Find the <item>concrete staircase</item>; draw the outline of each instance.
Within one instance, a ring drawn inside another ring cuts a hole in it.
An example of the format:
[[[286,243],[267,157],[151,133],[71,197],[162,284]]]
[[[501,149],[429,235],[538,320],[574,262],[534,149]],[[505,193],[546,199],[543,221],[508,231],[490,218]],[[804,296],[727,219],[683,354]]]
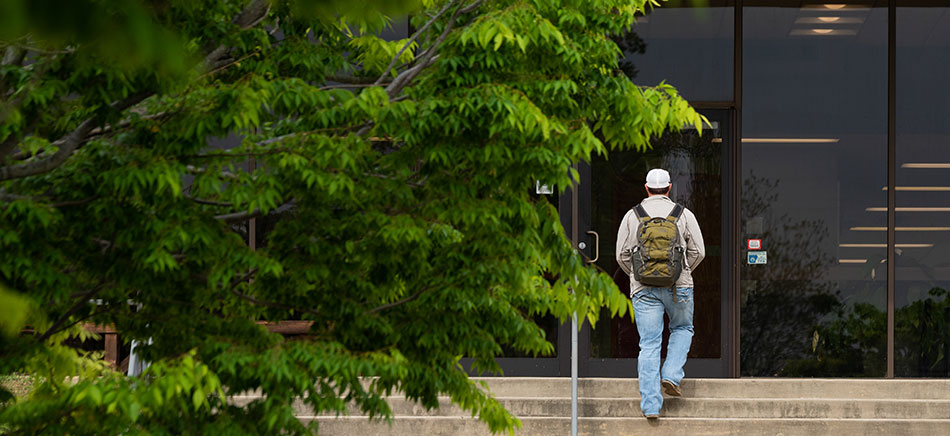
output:
[[[579,380],[579,435],[612,435],[825,435],[950,435],[950,380],[810,379],[685,379],[682,384],[683,398],[666,397],[660,420],[648,421],[640,413],[637,379],[590,378]],[[308,416],[304,410],[298,411],[301,421],[319,421],[319,434],[335,436],[404,435],[489,435],[488,427],[445,401],[438,410],[426,411],[419,406],[395,397],[390,400],[396,417],[391,427],[385,423],[370,423],[366,417],[355,414],[343,417],[325,416]],[[485,378],[492,392],[524,425],[517,435],[570,435],[570,378],[511,378]]]

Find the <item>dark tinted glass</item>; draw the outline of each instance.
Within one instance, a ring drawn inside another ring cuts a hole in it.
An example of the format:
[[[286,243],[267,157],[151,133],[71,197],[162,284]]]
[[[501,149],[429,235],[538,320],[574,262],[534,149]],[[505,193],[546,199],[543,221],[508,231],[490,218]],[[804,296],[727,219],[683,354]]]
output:
[[[743,376],[883,376],[885,372],[886,267],[881,263],[886,251],[886,232],[865,230],[886,228],[886,214],[874,208],[886,206],[887,118],[887,9],[866,4],[807,5],[800,2],[746,1],[743,32],[742,209],[743,248],[749,239],[761,240],[760,250],[744,250],[741,261],[740,340],[740,369]]]
[[[896,244],[895,375],[899,377],[950,377],[950,302],[946,296],[950,285],[950,89],[946,85],[950,68],[950,4],[934,7],[938,2],[900,2],[897,11],[897,115]]]
[[[698,1],[694,0],[670,0],[638,20],[628,33],[614,38],[626,56],[621,62],[621,68],[638,85],[652,86],[664,81],[673,85],[690,101],[733,101],[734,8],[731,0]]]

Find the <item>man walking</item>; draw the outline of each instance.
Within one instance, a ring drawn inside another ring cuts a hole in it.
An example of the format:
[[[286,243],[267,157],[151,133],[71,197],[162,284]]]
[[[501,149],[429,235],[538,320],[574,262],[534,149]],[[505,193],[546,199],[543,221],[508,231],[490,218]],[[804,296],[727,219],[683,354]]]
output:
[[[691,274],[705,256],[704,242],[696,217],[691,211],[671,200],[669,196],[672,186],[669,173],[662,169],[651,169],[647,175],[645,187],[649,196],[625,215],[618,231],[616,255],[621,268],[630,276],[630,293],[633,303],[635,320],[639,334],[638,381],[641,398],[641,410],[648,419],[658,419],[663,401],[661,386],[667,395],[681,396],[679,385],[684,375],[683,369],[693,336],[693,282]],[[666,360],[660,369],[660,352],[665,312],[670,318],[670,335]]]

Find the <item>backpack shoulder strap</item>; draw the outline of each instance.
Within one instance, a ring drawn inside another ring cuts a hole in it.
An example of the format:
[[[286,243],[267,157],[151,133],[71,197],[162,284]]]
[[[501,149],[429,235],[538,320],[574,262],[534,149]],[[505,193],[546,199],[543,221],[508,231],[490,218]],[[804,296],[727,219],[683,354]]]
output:
[[[683,206],[677,203],[676,203],[670,213],[667,219],[674,222],[678,220],[681,215],[683,210]]]
[[[639,221],[643,222],[650,221],[651,217],[645,210],[642,206],[642,204],[637,204],[634,208],[635,215],[636,215]]]

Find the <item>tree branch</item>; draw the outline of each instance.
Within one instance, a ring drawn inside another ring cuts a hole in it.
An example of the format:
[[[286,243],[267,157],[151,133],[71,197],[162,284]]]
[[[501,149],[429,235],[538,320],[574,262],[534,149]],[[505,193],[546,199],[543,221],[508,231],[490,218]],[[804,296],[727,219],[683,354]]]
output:
[[[346,84],[355,84],[376,85],[375,81],[371,78],[365,77],[360,77],[348,75],[329,75],[324,77],[328,81],[336,82]]]
[[[260,53],[260,49],[258,49],[238,59],[228,58],[220,60],[208,66],[210,70],[203,74],[208,75],[212,75],[225,69],[231,66],[239,63],[256,55]]]
[[[221,220],[229,224],[233,224],[253,218],[259,217],[263,215],[262,210],[258,209],[251,212],[237,212],[225,214],[217,215],[214,218],[218,220]]]
[[[12,45],[7,47],[6,46],[0,65],[4,66],[11,65],[21,65],[27,54],[27,50],[17,46]]]
[[[247,30],[261,23],[267,16],[270,10],[270,6],[268,0],[252,0],[239,14],[235,16],[231,22],[239,26],[240,30]],[[220,45],[208,53],[204,60],[205,69],[209,71],[215,70],[231,61],[221,59],[231,48],[224,45]]]
[[[10,202],[20,200],[32,200],[32,197],[14,194],[10,194],[6,193],[5,189],[0,188],[0,200]]]
[[[73,200],[69,200],[53,203],[49,206],[56,208],[75,206],[83,205],[89,203],[100,197],[98,195],[94,195],[81,199]]]
[[[460,11],[460,14],[464,14],[469,13],[473,11],[479,7],[484,0],[477,0],[468,6],[464,8]]]
[[[194,202],[199,204],[216,206],[227,207],[232,207],[233,205],[232,203],[218,202],[207,200],[191,197],[186,195],[185,197]]]
[[[228,52],[229,48],[224,45],[220,45],[209,52],[206,56],[204,60],[205,69],[209,71],[213,71],[221,65],[227,62],[219,59]]]
[[[186,169],[189,174],[195,175],[199,175],[206,174],[208,171],[204,168],[199,168],[192,165],[187,165]],[[223,177],[228,179],[237,180],[239,179],[238,175],[225,170],[220,170],[219,174]],[[228,157],[232,155],[226,154],[220,154],[218,155],[204,155],[188,156],[191,157]],[[242,155],[234,155],[235,156],[239,157]]]
[[[308,131],[291,133],[268,139],[256,143],[259,147],[281,142],[287,139],[298,137],[303,137],[312,134],[323,132],[344,132],[351,131],[358,126],[339,126],[341,127],[325,128],[312,130]],[[278,152],[283,151],[289,152],[291,150],[283,149],[271,149],[266,152],[260,152],[244,153],[248,155],[255,155],[272,154],[271,150]],[[230,155],[240,155],[240,153],[234,153]],[[203,156],[213,156],[212,154],[202,155]]]
[[[401,300],[383,305],[379,306],[368,311],[367,313],[374,313],[389,309],[412,301],[418,298],[421,294],[430,289],[431,288],[427,286],[422,288],[414,294]]]
[[[266,17],[270,10],[269,2],[265,0],[252,0],[245,9],[232,20],[233,23],[238,25],[243,31],[251,28],[262,22]]]
[[[32,162],[4,167],[0,167],[0,181],[26,177],[47,172],[60,166],[71,156],[73,152],[87,140],[87,136],[93,129],[95,117],[91,117],[81,123],[71,132],[53,143],[59,150],[49,157]],[[122,111],[144,100],[153,94],[149,91],[144,91],[130,96],[111,105],[112,109]]]
[[[414,33],[411,37],[397,53],[393,58],[388,66],[373,84],[376,85],[380,85],[396,64],[398,60],[413,42],[415,42],[417,38],[429,29],[444,13],[457,4],[459,0],[453,0],[428,21],[418,30]]]
[[[390,99],[390,103],[403,100],[405,96],[395,97],[402,89],[410,84],[411,80],[415,78],[421,71],[430,66],[437,60],[439,55],[429,57],[410,69],[400,74],[393,83],[386,89]],[[365,136],[375,125],[374,121],[370,120],[363,124],[361,128],[357,132],[357,136]],[[401,83],[395,88],[391,89],[392,85],[396,84],[397,80]],[[400,81],[400,78],[409,78]]]
[[[259,271],[255,268],[250,271],[241,277],[233,281],[229,290],[232,294],[257,305],[267,307],[285,310],[290,310],[309,314],[320,317],[319,313],[310,309],[305,309],[271,301],[262,300],[252,296],[242,293],[236,289],[237,285],[250,279]]]
[[[468,6],[464,7],[458,7],[447,23],[443,31],[421,59],[416,66],[398,75],[386,89],[388,95],[391,99],[395,97],[421,73],[421,71],[430,66],[434,63],[438,46],[442,44],[454,27],[457,19],[461,14],[475,10],[484,0],[476,0]]]
[[[112,311],[119,306],[109,305],[105,309],[101,310],[95,310],[91,313],[78,317],[68,324],[61,327],[60,330],[61,331],[67,330],[77,324],[85,321],[96,316],[104,314]]]
[[[214,219],[222,220],[229,224],[232,224],[249,219],[262,216],[265,213],[261,208],[250,212],[244,211],[226,214],[216,215]],[[293,198],[291,198],[274,208],[273,211],[293,202]]]
[[[88,304],[88,300],[90,299],[98,293],[105,287],[103,283],[99,285],[87,292],[81,295],[78,302],[69,309],[48,329],[38,338],[38,342],[43,342],[53,334],[65,328],[64,325],[69,318],[72,315],[81,308]]]
[[[0,189],[0,200],[10,202],[20,200],[28,200],[36,202],[48,202],[54,200],[41,197],[36,197],[6,193],[4,189]],[[55,208],[73,206],[85,204],[94,200],[99,197],[94,195],[83,199],[73,200],[66,200],[64,201],[51,203],[50,206]]]
[[[318,88],[318,90],[324,90],[344,88],[361,88],[378,86],[374,84],[341,84],[339,85],[328,85]]]
[[[108,125],[92,129],[88,134],[86,138],[90,140],[97,137],[113,134],[132,125],[132,121],[127,118],[116,124]],[[27,152],[22,150],[18,151],[10,156],[14,161],[22,161],[39,155],[45,153],[45,148],[41,148],[34,153]],[[141,115],[140,120],[157,120],[177,114],[180,110],[173,112],[163,112],[151,115]],[[32,124],[23,131],[25,132],[31,132],[36,124],[36,119]],[[3,145],[0,145],[0,161],[5,154]],[[12,135],[5,141],[11,141],[17,139]],[[18,145],[14,141],[13,146]]]

